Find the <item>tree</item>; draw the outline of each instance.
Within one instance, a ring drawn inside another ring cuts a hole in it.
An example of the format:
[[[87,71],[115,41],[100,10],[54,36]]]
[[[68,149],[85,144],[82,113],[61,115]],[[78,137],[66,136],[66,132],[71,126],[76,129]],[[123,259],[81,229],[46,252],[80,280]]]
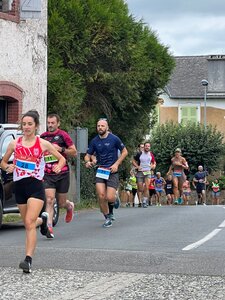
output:
[[[189,123],[184,125],[171,122],[162,125],[158,125],[152,132],[151,145],[152,150],[156,157],[157,163],[157,169],[161,171],[164,175],[168,170],[171,162],[171,158],[174,154],[174,150],[177,148],[181,148],[182,154],[187,160],[190,167],[190,171],[193,175],[197,170],[198,165],[202,165],[210,172],[214,171],[220,168],[221,158],[225,152],[225,146],[223,142],[223,134],[211,126],[207,126],[206,130],[201,124]]]
[[[64,128],[79,126],[88,127],[90,135],[95,134],[95,124],[98,118],[104,116],[109,120],[111,130],[120,136],[127,146],[131,148],[147,133],[154,119],[150,120],[149,116],[155,106],[157,99],[157,91],[163,88],[167,82],[174,66],[174,60],[168,52],[168,48],[160,44],[155,34],[140,21],[136,21],[133,16],[129,14],[127,5],[121,0],[49,0],[49,6],[48,10],[49,16],[49,46],[48,55],[49,59],[48,90],[48,111],[58,111],[62,118],[62,124]]]

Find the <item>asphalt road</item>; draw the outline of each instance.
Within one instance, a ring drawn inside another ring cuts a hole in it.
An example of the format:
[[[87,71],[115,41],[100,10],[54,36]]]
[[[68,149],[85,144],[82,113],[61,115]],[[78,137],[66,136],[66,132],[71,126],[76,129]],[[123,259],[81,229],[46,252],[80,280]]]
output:
[[[32,274],[22,274],[18,267],[19,261],[24,258],[24,227],[20,224],[13,224],[5,225],[0,232],[0,251],[1,255],[0,266],[1,273],[0,284],[0,299],[51,299],[55,300],[62,299],[136,299],[199,299],[225,299],[225,206],[173,206],[153,207],[145,208],[122,208],[115,210],[116,220],[111,228],[102,228],[103,219],[98,210],[76,213],[74,220],[71,224],[64,224],[62,215],[59,224],[54,228],[55,239],[50,240],[38,234],[38,242],[36,252],[33,261],[33,269]]]

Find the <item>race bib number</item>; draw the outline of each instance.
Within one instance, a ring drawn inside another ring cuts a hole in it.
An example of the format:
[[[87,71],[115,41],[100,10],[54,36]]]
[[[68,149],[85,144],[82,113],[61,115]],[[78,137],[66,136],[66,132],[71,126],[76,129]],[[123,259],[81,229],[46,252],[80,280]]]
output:
[[[97,170],[96,177],[101,178],[107,180],[109,179],[110,171],[109,169],[99,167]]]
[[[152,174],[151,173],[151,171],[143,171],[143,174],[144,176]]]
[[[59,160],[53,155],[48,155],[44,156],[44,159],[46,163],[51,163],[56,162]]]
[[[21,169],[23,170],[30,171],[34,171],[36,166],[36,163],[34,162],[23,161],[18,159],[17,161],[16,159],[16,166]]]
[[[178,169],[176,168],[173,173],[173,175],[177,177],[181,177],[182,175],[182,168]]]

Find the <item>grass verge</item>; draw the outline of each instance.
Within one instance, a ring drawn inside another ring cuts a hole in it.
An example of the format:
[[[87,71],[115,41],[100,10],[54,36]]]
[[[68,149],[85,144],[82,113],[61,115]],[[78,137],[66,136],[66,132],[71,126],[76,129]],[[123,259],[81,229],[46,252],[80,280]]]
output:
[[[75,211],[79,211],[87,209],[94,209],[99,207],[98,204],[99,203],[95,200],[82,200],[78,203],[75,203]],[[20,214],[5,214],[7,215],[3,215],[3,223],[5,223],[20,222],[22,220]],[[61,214],[65,213],[65,209],[60,209],[60,214]]]

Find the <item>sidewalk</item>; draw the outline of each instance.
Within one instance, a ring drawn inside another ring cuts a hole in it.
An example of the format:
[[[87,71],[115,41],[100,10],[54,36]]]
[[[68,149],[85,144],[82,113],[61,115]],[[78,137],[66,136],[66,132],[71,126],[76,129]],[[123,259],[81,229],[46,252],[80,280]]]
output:
[[[1,290],[0,299],[3,300],[48,300],[120,300],[184,300],[189,299],[206,300],[224,299],[225,291],[225,277],[216,276],[197,276],[152,274],[148,275],[139,273],[122,273],[69,271],[52,269],[48,270],[34,269],[31,274],[23,274],[20,269],[10,268],[0,268],[1,275],[0,284]]]

